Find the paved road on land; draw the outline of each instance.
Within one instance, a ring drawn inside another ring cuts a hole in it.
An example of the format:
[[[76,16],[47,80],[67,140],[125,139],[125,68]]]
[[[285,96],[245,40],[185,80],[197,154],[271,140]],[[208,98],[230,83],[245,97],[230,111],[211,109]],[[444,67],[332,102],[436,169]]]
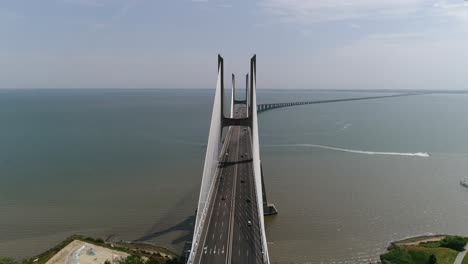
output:
[[[253,175],[253,167],[251,158],[252,148],[251,132],[249,127],[239,126],[231,126],[226,135],[222,156],[223,160],[220,164],[215,180],[215,188],[211,198],[207,215],[201,236],[194,263],[199,264],[223,263],[246,264],[262,263],[262,252],[261,235],[255,187]],[[234,118],[246,117],[246,105],[241,105],[235,105],[235,113]]]
[[[454,262],[454,264],[462,264],[462,262],[466,254],[467,254],[468,246],[465,246],[465,247],[464,251],[460,252],[459,253],[456,258]]]

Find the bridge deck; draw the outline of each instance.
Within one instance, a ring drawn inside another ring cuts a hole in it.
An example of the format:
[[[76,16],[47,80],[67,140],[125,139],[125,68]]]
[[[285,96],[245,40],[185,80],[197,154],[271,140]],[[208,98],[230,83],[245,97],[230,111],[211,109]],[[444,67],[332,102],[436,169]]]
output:
[[[366,100],[386,98],[397,97],[409,96],[418,95],[429,94],[426,92],[412,92],[408,93],[389,95],[384,95],[364,97],[351,98],[333,99],[326,100],[310,101],[303,101],[283,103],[275,103],[257,104],[257,110],[259,113],[279,108],[294,106],[312,104],[333,103],[338,102],[351,101]]]
[[[255,185],[254,181],[252,161],[252,141],[250,128],[242,126],[231,126],[226,136],[222,156],[223,157],[216,176],[214,191],[209,206],[207,217],[195,256],[194,263],[240,263],[244,264],[255,263],[262,263],[262,244]],[[235,118],[245,117],[247,109],[245,104],[235,105]]]

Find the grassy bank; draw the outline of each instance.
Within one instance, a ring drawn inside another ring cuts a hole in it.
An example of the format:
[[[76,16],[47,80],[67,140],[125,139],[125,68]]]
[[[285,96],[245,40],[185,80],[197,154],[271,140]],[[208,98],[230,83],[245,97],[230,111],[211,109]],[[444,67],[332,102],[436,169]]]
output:
[[[425,237],[419,240],[416,239],[403,241],[395,242],[389,247],[388,252],[380,256],[382,263],[383,264],[452,264],[460,251],[462,251],[468,240],[468,238],[456,236],[438,236],[437,239]],[[468,259],[465,259],[463,263],[468,264]]]
[[[84,242],[118,251],[125,252],[135,257],[139,258],[143,257],[151,261],[150,264],[173,264],[178,263],[176,254],[164,248],[149,244],[143,244],[125,243],[121,242],[115,243],[106,242],[102,239],[96,239],[91,237],[87,237],[79,235],[72,235],[54,247],[38,255],[31,258],[23,259],[21,263],[9,258],[2,258],[0,255],[0,264],[44,264],[60,251],[74,240],[79,240]]]

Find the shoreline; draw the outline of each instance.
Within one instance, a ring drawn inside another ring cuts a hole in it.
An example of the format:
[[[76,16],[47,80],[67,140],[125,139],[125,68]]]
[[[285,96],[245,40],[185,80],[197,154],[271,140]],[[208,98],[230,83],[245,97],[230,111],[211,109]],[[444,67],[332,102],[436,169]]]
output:
[[[179,255],[164,247],[149,243],[146,242],[142,243],[131,241],[120,241],[112,242],[98,238],[74,234],[68,237],[49,249],[39,254],[32,257],[26,257],[15,263],[30,264],[47,264],[51,259],[56,258],[61,254],[64,255],[63,251],[68,247],[73,244],[79,243],[93,245],[93,246],[114,252],[119,252],[125,255],[135,255],[146,259],[153,258],[163,263],[176,263],[180,259]]]
[[[443,239],[445,237],[450,236],[454,236],[456,235],[446,234],[419,234],[421,235],[412,236],[403,238],[403,239],[391,241],[389,242],[389,246],[386,248],[396,245],[408,245],[415,244],[427,241],[434,241]]]
[[[411,237],[406,237],[402,239],[389,242],[386,251],[380,255],[380,261],[375,264],[403,264],[407,263],[422,264],[430,263],[449,264],[458,263],[456,264],[468,263],[468,258],[465,258],[467,247],[468,237],[446,234],[432,234],[428,233]]]

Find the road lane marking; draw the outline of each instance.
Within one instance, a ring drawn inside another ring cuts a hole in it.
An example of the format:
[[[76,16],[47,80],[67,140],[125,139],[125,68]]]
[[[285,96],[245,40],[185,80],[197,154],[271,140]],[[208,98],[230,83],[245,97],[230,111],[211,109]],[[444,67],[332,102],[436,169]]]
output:
[[[234,178],[233,182],[230,181],[226,183],[227,192],[234,190],[234,195],[232,196],[229,194],[224,194],[224,181],[218,179],[217,183],[218,185],[217,192],[213,193],[214,198],[223,194],[226,196],[226,201],[223,201],[223,209],[227,208],[231,212],[227,212],[231,214],[227,227],[228,225],[229,227],[227,235],[229,237],[224,241],[228,243],[225,251],[225,243],[222,244],[222,252],[221,249],[221,245],[218,249],[215,244],[214,254],[219,254],[221,250],[222,254],[226,251],[228,264],[232,262],[232,251],[236,249],[233,248],[234,232],[234,225],[240,225],[241,231],[245,228],[245,218],[249,217],[247,213],[243,212],[244,208],[248,210],[249,208],[253,211],[256,206],[253,204],[259,204],[253,202],[249,205],[242,203],[242,201],[245,197],[244,196],[248,197],[248,193],[252,194],[253,192],[257,191],[255,183],[252,186],[252,181],[254,181],[253,172],[253,164],[245,164],[249,167],[245,167],[242,163],[238,168],[237,162],[234,165],[234,175],[231,175],[232,171],[230,170],[223,174],[225,178],[231,180]],[[248,134],[248,136],[251,137],[251,135],[247,130],[242,133],[240,126],[235,127],[229,127],[229,141],[224,141],[224,147],[227,147],[229,152],[229,157],[225,158],[224,161],[229,161],[233,162],[246,160],[239,157],[239,152],[245,153],[245,151],[250,153],[250,149],[244,150],[244,145],[240,146],[241,144],[245,144],[246,147],[248,147],[249,138],[246,138],[244,141],[244,134]],[[239,189],[240,193],[239,200],[238,202],[236,198],[237,192],[236,190],[237,186],[237,176],[243,175],[244,173],[249,175],[247,180],[251,183],[250,189],[240,184],[241,189]],[[234,132],[236,128],[238,129],[237,142],[232,142],[231,139]],[[211,221],[211,217],[214,215],[212,212],[215,208],[215,200],[211,204],[211,211],[208,217]],[[237,156],[231,155],[235,153],[232,152],[232,145],[236,144],[237,148]],[[205,257],[212,261],[216,261],[218,258],[213,256],[209,257]],[[207,229],[205,233],[205,240],[206,238],[206,233],[209,233],[210,229],[209,228],[210,226],[208,221]],[[249,240],[250,234],[253,231],[248,231],[247,236],[247,241]],[[238,251],[238,255],[241,256],[241,250],[239,247]],[[216,216],[219,217],[219,211],[220,207],[217,210]],[[253,216],[258,214],[252,214],[249,219],[255,217]],[[228,206],[228,204],[235,205],[230,208]],[[223,235],[223,231],[221,231],[220,240]],[[196,262],[206,262],[200,259]],[[238,238],[240,242],[241,233],[239,234]],[[223,210],[223,217],[226,213],[225,210]],[[258,227],[257,223],[255,223],[254,228]],[[251,155],[246,155],[247,160]],[[222,227],[224,227],[224,221],[222,221]],[[246,254],[249,255],[249,250],[247,250]],[[215,223],[215,228],[217,225],[217,221]],[[253,233],[255,238],[256,232]],[[222,167],[220,175],[223,171]],[[239,213],[235,213],[236,209]],[[219,252],[215,252],[217,248]],[[242,134],[242,140],[240,139]],[[219,220],[223,220],[223,218],[219,219]],[[216,230],[212,230],[214,235],[214,231]],[[212,250],[210,249],[210,255]],[[218,191],[221,189],[221,192]],[[220,203],[217,204],[220,206]],[[213,220],[216,220],[214,217]],[[246,111],[242,111],[242,113]],[[220,231],[219,229],[216,231]],[[203,242],[203,244],[207,242]],[[255,257],[255,250],[254,255]]]
[[[235,210],[236,209],[235,204],[236,189],[237,183],[238,164],[236,161],[234,168],[233,191],[232,189],[233,196],[232,194],[233,199],[231,199],[231,213],[229,223],[228,243],[227,254],[226,253],[227,260],[227,264],[230,264],[231,262],[232,247],[233,237],[234,222]],[[237,138],[236,151],[236,157],[239,157],[240,129],[240,127],[236,127],[238,128]]]
[[[259,230],[261,225],[258,221],[259,218],[257,206],[261,206],[261,202],[257,199],[257,195],[258,191],[255,179],[255,174],[253,160],[254,162],[253,156],[254,158],[253,148],[251,148],[249,153],[252,159],[251,165],[249,164],[250,171],[248,179],[250,183],[249,189],[250,193],[250,197],[252,198],[252,201],[255,200],[255,203],[251,202],[249,206],[251,210],[250,211],[252,220],[255,219],[258,220],[252,223],[254,228],[253,232],[246,233],[248,241],[248,239],[251,235],[253,240],[258,234],[259,238],[255,239],[261,241],[261,231]],[[253,146],[252,131],[249,131],[252,133],[248,133],[248,138],[246,138],[246,144],[252,146]],[[247,257],[249,252],[247,249]],[[247,210],[245,213],[247,214]],[[255,256],[255,251],[254,254]]]
[[[209,231],[210,224],[213,213],[213,210],[215,206],[215,200],[218,194],[218,191],[216,191],[216,187],[220,188],[219,187],[219,183],[220,181],[216,179],[215,183],[214,181],[215,186],[213,186],[213,191],[215,191],[211,194],[215,197],[213,197],[209,200],[208,209],[209,215],[202,219],[202,223],[205,223],[206,219],[208,219],[207,223],[206,221],[206,226],[202,225],[206,227],[206,232],[204,228],[203,230],[205,231],[204,234],[203,240],[202,241],[200,236],[200,240],[199,244],[201,245],[205,245],[207,236]],[[232,137],[232,130],[230,126],[226,135],[225,142],[227,138],[229,140],[226,142],[230,142]],[[223,173],[224,168],[219,166],[216,170],[216,175],[222,175]],[[222,153],[226,152],[226,148],[225,150],[226,145],[223,144],[222,150],[221,151]],[[198,257],[198,263],[200,264],[201,262],[202,257]],[[198,253],[198,247],[197,249],[196,253],[197,251]],[[211,248],[210,250],[210,255],[211,253]],[[196,256],[195,254],[195,258],[196,260]]]

